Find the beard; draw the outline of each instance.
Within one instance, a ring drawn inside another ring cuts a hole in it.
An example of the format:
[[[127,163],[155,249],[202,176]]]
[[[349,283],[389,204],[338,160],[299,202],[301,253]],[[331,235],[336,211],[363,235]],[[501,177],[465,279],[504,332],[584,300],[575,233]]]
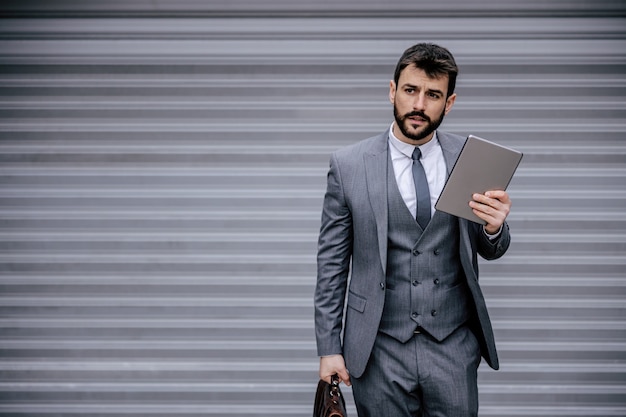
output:
[[[443,121],[445,114],[445,107],[437,120],[432,121],[427,115],[422,112],[416,111],[408,113],[400,117],[397,107],[394,104],[394,116],[397,126],[405,137],[414,141],[419,141],[427,137],[437,130]],[[427,123],[421,129],[413,133],[410,132],[408,127],[412,121],[408,118],[415,116],[421,117]]]

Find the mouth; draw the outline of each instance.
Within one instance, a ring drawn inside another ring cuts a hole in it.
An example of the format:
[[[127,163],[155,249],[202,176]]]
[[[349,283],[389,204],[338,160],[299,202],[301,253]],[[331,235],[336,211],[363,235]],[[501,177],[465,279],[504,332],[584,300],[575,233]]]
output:
[[[411,123],[420,125],[429,121],[427,117],[423,115],[415,114],[411,114],[406,116],[406,117]]]
[[[427,124],[427,121],[424,119],[420,117],[411,117],[407,119],[409,125],[410,125],[414,128],[419,128]]]

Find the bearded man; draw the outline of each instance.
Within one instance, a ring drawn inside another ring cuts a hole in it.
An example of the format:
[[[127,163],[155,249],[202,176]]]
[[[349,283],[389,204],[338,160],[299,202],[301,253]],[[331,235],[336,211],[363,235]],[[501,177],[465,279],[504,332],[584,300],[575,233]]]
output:
[[[469,204],[476,215],[485,221],[485,226],[433,209],[466,138],[437,130],[456,100],[455,87],[458,69],[452,54],[446,48],[421,42],[406,50],[398,62],[389,92],[395,119],[390,128],[381,134],[332,153],[328,175],[318,246],[318,269],[314,303],[317,348],[320,359],[320,378],[329,381],[334,373],[347,385],[351,385],[359,417],[459,417],[478,416],[477,370],[482,356],[494,370],[499,366],[491,324],[478,280],[477,254],[488,260],[500,258],[509,247],[510,235],[506,220],[512,203],[506,192],[494,190],[475,195]]]

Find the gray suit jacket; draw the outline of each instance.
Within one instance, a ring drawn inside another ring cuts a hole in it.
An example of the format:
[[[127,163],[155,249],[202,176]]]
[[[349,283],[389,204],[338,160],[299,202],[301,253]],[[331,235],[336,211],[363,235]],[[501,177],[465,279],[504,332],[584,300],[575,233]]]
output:
[[[315,324],[318,356],[343,354],[349,372],[358,378],[364,371],[374,343],[383,310],[387,255],[388,212],[387,193],[388,130],[384,133],[342,149],[334,153],[331,158],[323,207],[317,259],[318,266],[315,296]],[[509,225],[505,224],[499,237],[491,242],[483,233],[482,226],[460,218],[460,258],[476,313],[469,320],[481,346],[481,354],[493,369],[499,367],[493,332],[482,292],[478,283],[477,253],[486,259],[497,259],[505,253],[510,243]],[[458,157],[466,138],[460,136],[438,131],[437,136],[441,145],[449,172]],[[346,294],[347,306],[343,323]]]

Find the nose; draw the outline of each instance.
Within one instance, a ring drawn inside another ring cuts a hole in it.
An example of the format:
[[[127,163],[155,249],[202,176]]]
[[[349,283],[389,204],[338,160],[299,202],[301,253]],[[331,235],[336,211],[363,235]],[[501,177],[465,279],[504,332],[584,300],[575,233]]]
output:
[[[425,94],[421,93],[417,95],[416,96],[413,103],[413,109],[417,111],[422,111],[422,113],[425,109]]]

